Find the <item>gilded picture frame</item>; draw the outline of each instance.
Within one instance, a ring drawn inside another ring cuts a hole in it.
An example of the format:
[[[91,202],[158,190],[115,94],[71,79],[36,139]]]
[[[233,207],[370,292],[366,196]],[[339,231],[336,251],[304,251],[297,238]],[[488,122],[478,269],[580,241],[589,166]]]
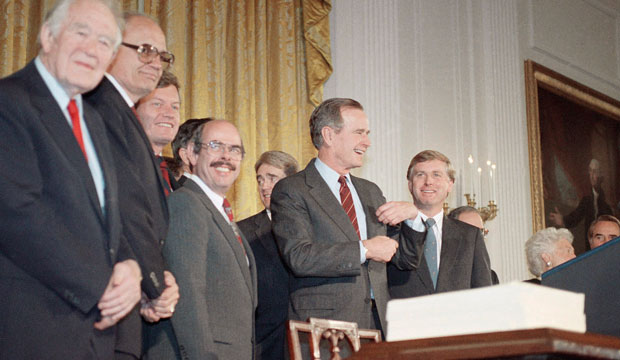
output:
[[[569,214],[571,206],[590,189],[588,162],[597,157],[604,158],[600,162],[607,178],[602,180],[612,211],[616,216],[620,210],[620,172],[620,102],[530,60],[525,60],[525,80],[530,176],[533,230],[537,231],[548,226],[555,226],[550,212]],[[582,220],[578,230],[569,227],[575,237],[573,245],[577,254],[587,250],[587,220]]]

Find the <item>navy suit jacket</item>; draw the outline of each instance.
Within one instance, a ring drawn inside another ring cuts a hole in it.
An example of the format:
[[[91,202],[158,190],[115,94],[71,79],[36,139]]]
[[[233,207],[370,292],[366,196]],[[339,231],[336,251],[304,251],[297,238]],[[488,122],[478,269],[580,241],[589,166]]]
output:
[[[31,61],[25,68],[0,81],[0,183],[0,314],[0,358],[5,359],[71,359],[86,358],[109,359],[113,357],[115,338],[115,326],[101,332],[93,327],[100,315],[97,304],[109,280],[116,262],[131,257],[131,252],[121,239],[116,177],[102,120],[96,111],[84,103],[83,115],[101,166],[105,183],[105,212],[101,207],[89,167],[66,118]]]
[[[442,243],[440,258],[440,263],[436,290],[433,286],[429,270],[424,255],[418,268],[414,270],[400,270],[392,264],[388,264],[387,274],[389,291],[392,298],[405,298],[492,285],[490,262],[482,234],[480,229],[460,221],[443,216]]]
[[[149,141],[141,125],[131,109],[118,91],[108,79],[104,78],[99,86],[85,96],[86,101],[98,111],[104,120],[107,134],[111,144],[113,158],[117,168],[117,175],[119,186],[119,204],[122,223],[122,236],[130,246],[138,261],[143,276],[142,289],[150,299],[154,299],[160,296],[165,287],[163,272],[165,268],[165,262],[161,250],[168,230],[168,212],[159,165],[156,161]],[[136,308],[132,313],[119,323],[117,350],[140,358],[142,350],[141,332],[142,322]]]
[[[288,319],[289,272],[281,257],[271,230],[271,222],[265,209],[263,211],[238,223],[239,227],[248,241],[253,252],[256,263],[257,277],[258,304],[255,314],[255,333],[257,345],[256,351],[257,359],[269,359],[273,360],[280,359],[288,359],[286,348],[286,323]]]

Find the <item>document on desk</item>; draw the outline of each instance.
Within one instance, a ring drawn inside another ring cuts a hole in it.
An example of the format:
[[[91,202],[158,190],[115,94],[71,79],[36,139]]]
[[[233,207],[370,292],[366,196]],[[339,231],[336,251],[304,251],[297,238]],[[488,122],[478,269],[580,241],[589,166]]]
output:
[[[586,329],[586,319],[584,311],[585,294],[561,290],[534,284],[519,282],[474,289],[450,292],[412,298],[391,300],[387,306],[387,324],[386,341],[395,341],[470,334],[540,328],[549,328],[584,333]]]

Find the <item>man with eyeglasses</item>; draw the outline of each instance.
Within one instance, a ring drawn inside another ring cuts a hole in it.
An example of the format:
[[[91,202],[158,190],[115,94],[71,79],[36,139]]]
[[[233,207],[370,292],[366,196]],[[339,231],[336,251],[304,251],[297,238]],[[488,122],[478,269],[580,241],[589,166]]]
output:
[[[130,13],[123,15],[126,23],[122,43],[101,84],[86,97],[86,101],[97,109],[104,120],[116,167],[119,186],[118,200],[122,223],[122,236],[129,244],[137,259],[143,274],[142,289],[142,305],[140,311],[146,321],[155,321],[172,316],[180,294],[174,276],[167,270],[161,251],[168,227],[168,212],[163,180],[149,141],[135,114],[134,104],[155,89],[163,71],[173,63],[174,57],[166,51],[166,40],[163,32],[155,21],[142,14]],[[131,358],[140,358],[142,350],[142,325],[137,307],[119,326],[120,340],[117,344],[117,352]]]
[[[254,327],[254,313],[257,303],[257,284],[256,263],[250,246],[236,224],[226,195],[239,175],[244,152],[240,134],[232,123],[222,120],[213,120],[200,125],[188,145],[188,155],[194,171],[182,187],[169,196],[170,226],[163,252],[170,268],[177,276],[183,295],[179,301],[174,317],[154,325],[158,341],[147,350],[147,359],[253,359]]]

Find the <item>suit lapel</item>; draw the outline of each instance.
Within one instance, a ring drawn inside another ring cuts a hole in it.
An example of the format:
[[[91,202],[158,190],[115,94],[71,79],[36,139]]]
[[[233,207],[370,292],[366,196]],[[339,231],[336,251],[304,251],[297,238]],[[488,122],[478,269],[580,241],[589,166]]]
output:
[[[350,220],[339,201],[336,199],[326,183],[323,179],[314,165],[314,160],[312,160],[305,169],[306,183],[309,187],[309,193],[323,210],[345,234],[350,241],[359,241],[357,234]]]
[[[273,236],[269,236],[271,233],[271,222],[265,209],[254,219],[255,225],[255,237],[259,242],[264,249],[272,256],[279,256],[278,252]]]
[[[69,124],[58,104],[54,99],[36,69],[33,62],[28,65],[29,69],[32,94],[32,103],[39,113],[41,122],[47,129],[50,134],[50,138],[54,140],[63,153],[73,169],[77,172],[75,175],[79,177],[86,188],[89,201],[96,211],[102,224],[106,224],[97,195],[96,188],[88,164],[80,147],[77,142]],[[90,122],[88,118],[90,114],[86,110],[86,106],[84,106],[84,110],[85,121],[88,127]]]
[[[365,213],[367,238],[371,238],[379,234],[385,234],[384,227],[378,220],[375,213],[377,209],[373,205],[371,197],[371,191],[368,191],[361,181],[355,176],[351,175],[351,181],[355,189],[362,204]]]
[[[190,178],[184,185],[193,191],[198,193],[200,199],[210,213],[216,225],[217,225],[225,240],[230,247],[234,254],[240,269],[244,277],[249,292],[253,298],[255,297],[254,286],[254,277],[251,272],[250,267],[255,268],[253,256],[246,239],[240,230],[243,243],[243,249],[241,248],[237,238],[231,226],[200,187],[193,181]],[[250,265],[248,267],[248,261],[250,261]]]
[[[164,184],[159,165],[153,153],[150,142],[142,126],[132,110],[122,96],[110,81],[105,76],[100,85],[105,96],[109,97],[110,101],[114,103],[115,107],[119,113],[121,122],[120,126],[112,126],[108,128],[115,133],[115,136],[119,138],[123,142],[127,141],[126,131],[133,131],[139,135],[150,156],[149,157],[159,183],[159,195],[161,199],[162,209],[164,215],[167,221],[169,216],[164,188]]]
[[[456,260],[457,255],[459,252],[459,248],[461,245],[461,237],[454,235],[459,233],[455,228],[455,224],[453,220],[445,216],[443,217],[442,236],[442,241],[440,259],[440,263],[437,284],[438,289],[446,280],[441,280],[450,273],[449,269],[452,267]]]

